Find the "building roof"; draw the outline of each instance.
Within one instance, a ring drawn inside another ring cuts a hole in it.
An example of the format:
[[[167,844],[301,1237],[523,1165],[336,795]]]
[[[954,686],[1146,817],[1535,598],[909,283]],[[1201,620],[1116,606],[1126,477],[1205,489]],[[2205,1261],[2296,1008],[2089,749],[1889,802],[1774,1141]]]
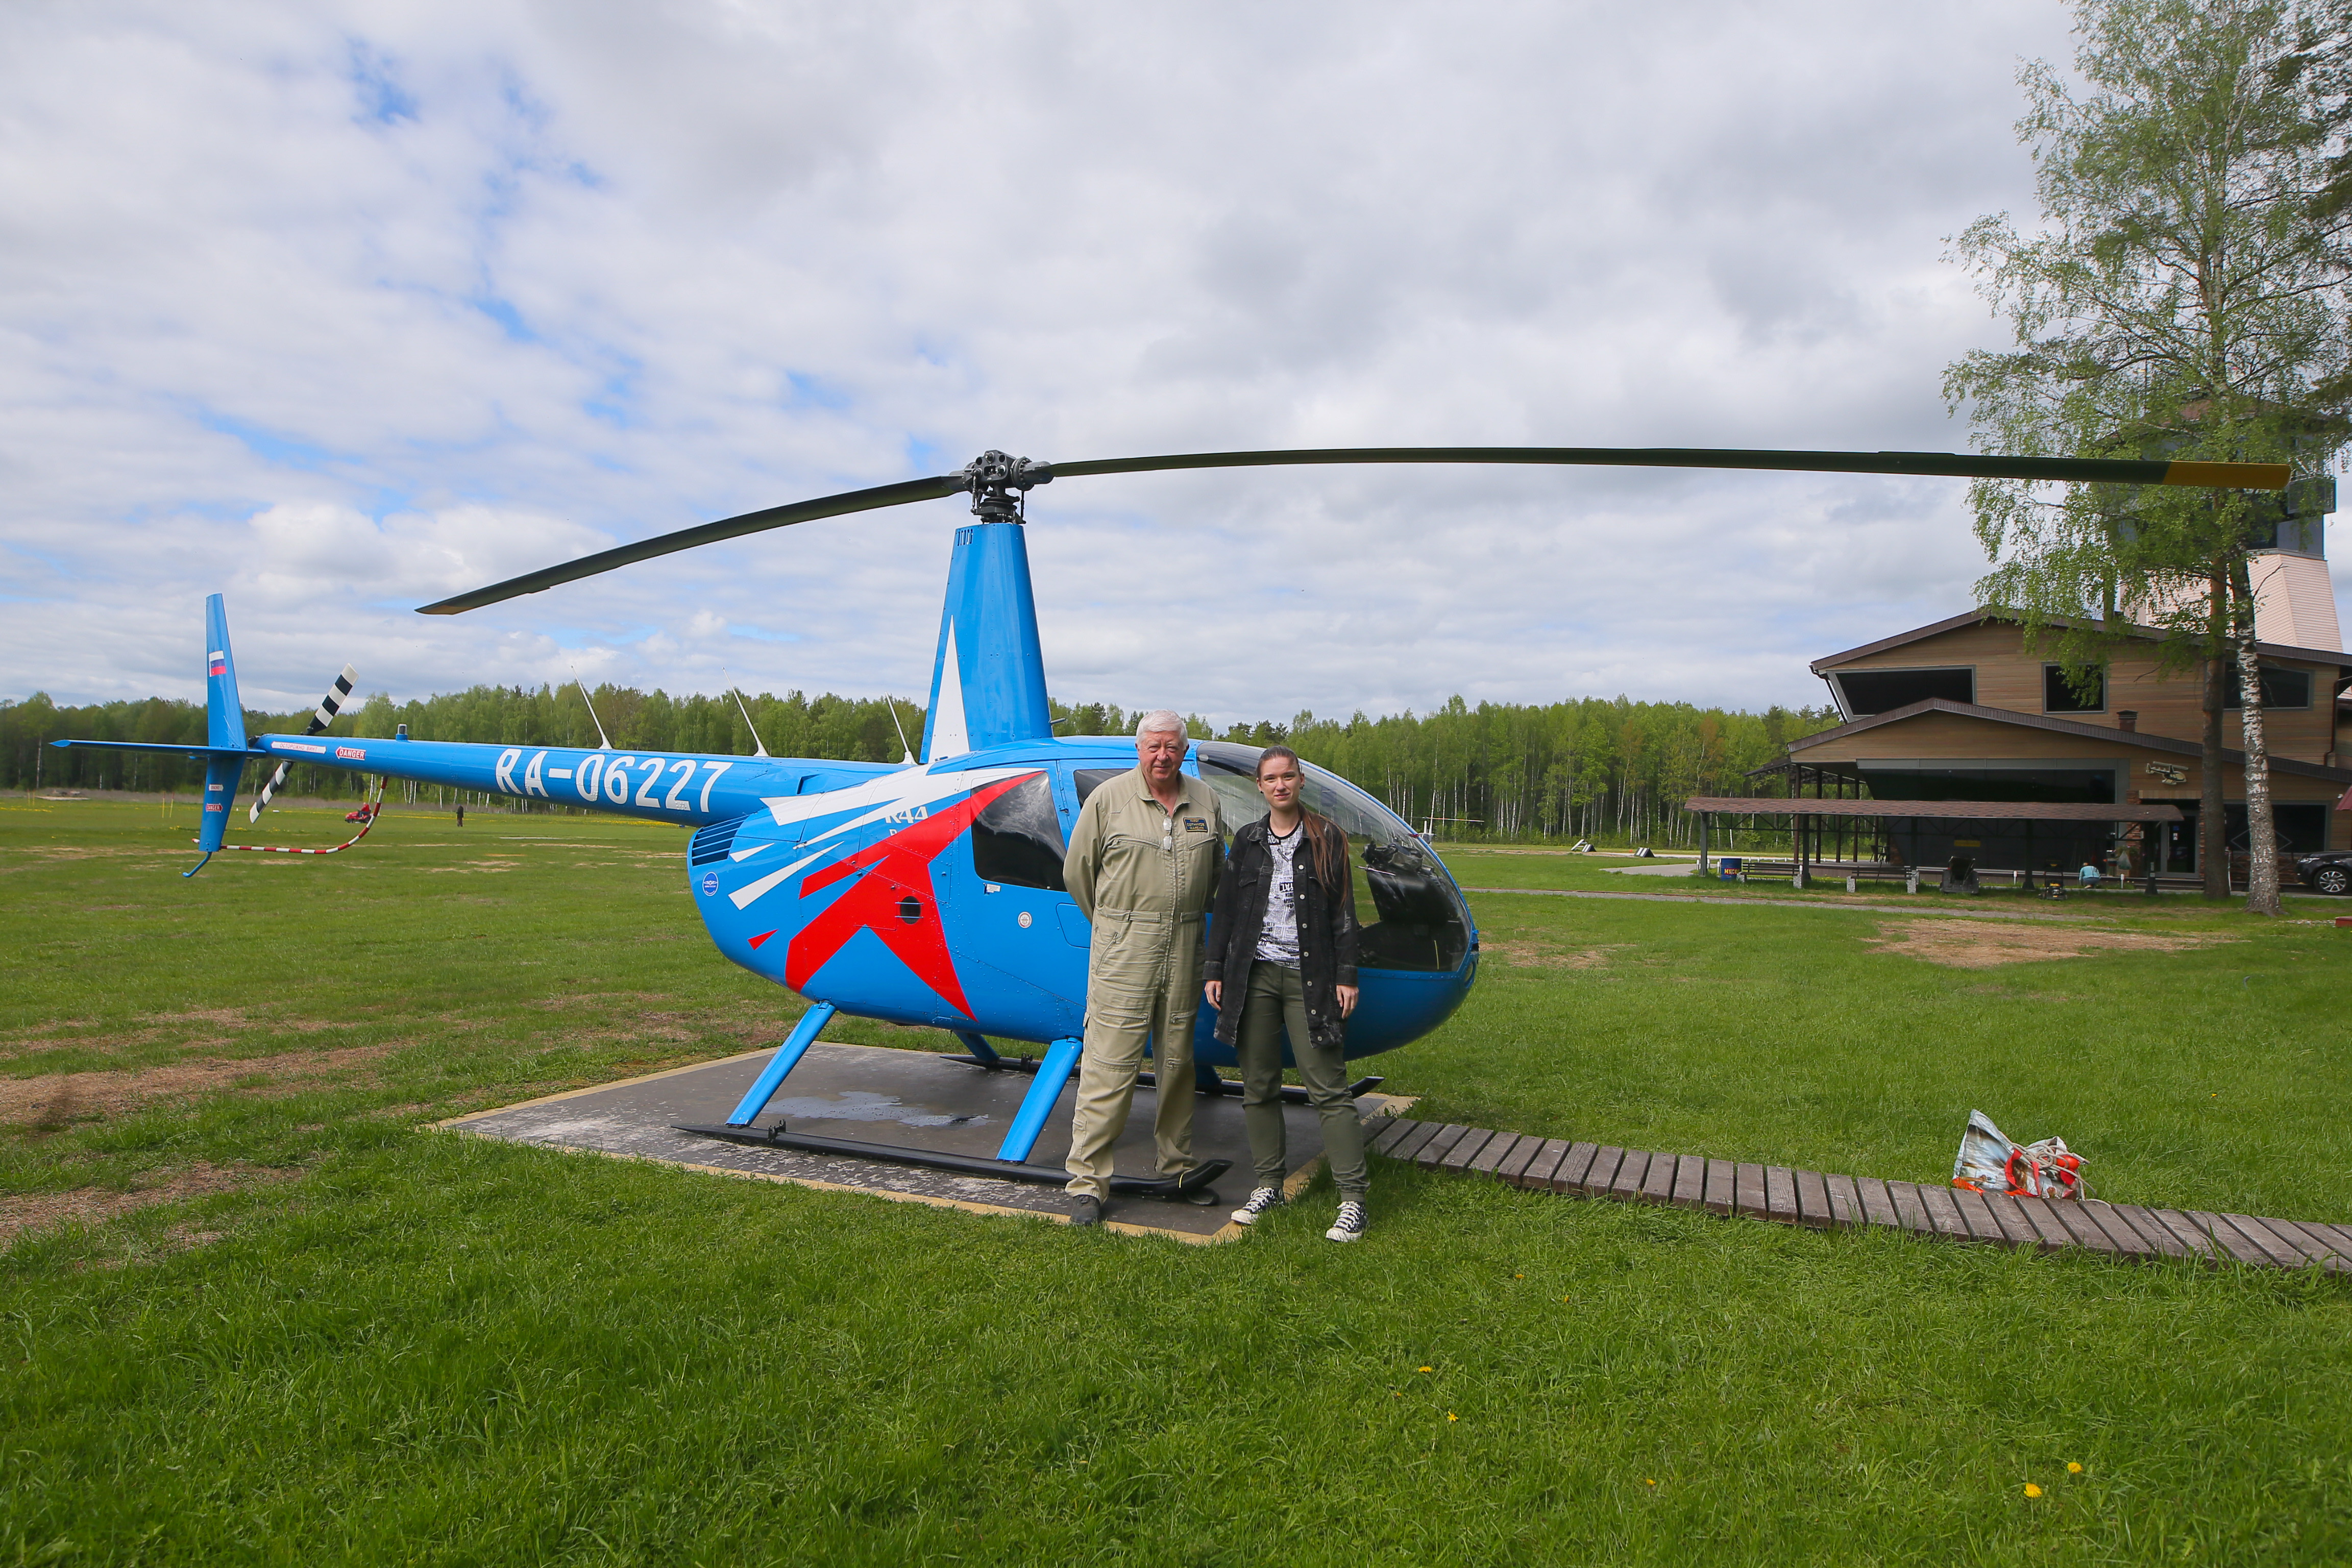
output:
[[[1997,802],[1953,800],[1937,801],[1730,797],[1694,796],[1685,803],[1685,810],[1695,813],[1829,817],[1846,817],[2173,823],[2184,820],[2177,806],[2163,804],[2108,805],[2092,803]]]
[[[1929,713],[1938,712],[2122,745],[2140,750],[2199,759],[2203,750],[2199,743],[2145,731],[2129,731],[1932,697],[1789,742],[1790,755],[1821,744]],[[2341,784],[2352,784],[2352,770],[2328,767],[2272,754],[2268,761],[2272,772]],[[2243,752],[2223,751],[2223,764],[2243,767]]]
[[[1988,622],[2022,623],[2022,616],[1990,607],[1979,607],[1927,626],[1921,626],[1812,661],[1809,668],[1815,676],[1824,675],[1845,662]],[[2352,653],[2257,642],[2257,654],[2266,657],[2305,662],[2336,665],[2340,670],[2352,669]],[[2127,635],[2151,641],[2164,638],[2163,629],[2135,625],[2128,628]],[[2051,616],[2048,624],[2063,629],[2092,624],[2070,618]]]

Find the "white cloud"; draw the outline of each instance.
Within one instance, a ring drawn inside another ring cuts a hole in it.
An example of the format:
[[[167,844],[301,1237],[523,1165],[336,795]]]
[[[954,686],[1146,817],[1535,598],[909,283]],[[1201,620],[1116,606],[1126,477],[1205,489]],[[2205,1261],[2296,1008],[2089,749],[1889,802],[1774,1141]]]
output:
[[[2055,0],[1883,6],[1853,0],[1508,6],[581,5],[490,1],[195,7],[94,2],[0,11],[0,695],[194,695],[201,596],[227,591],[249,700],[299,704],[346,658],[395,694],[586,676],[683,688],[926,691],[955,502],[833,520],[711,548],[453,618],[414,616],[410,605],[614,543],[792,499],[952,468],[988,446],[1045,458],[1286,445],[1459,442],[1954,448],[1966,441],[1937,395],[1942,365],[1999,331],[1941,255],[1942,238],[1984,210],[2030,207],[2030,166],[2011,138],[2017,58],[2068,52]],[[1055,693],[1253,717],[1598,693],[1756,703],[1820,700],[1805,659],[1957,608],[1980,568],[1954,483],[1621,471],[1344,469],[1066,480],[1033,498],[1032,550]]]

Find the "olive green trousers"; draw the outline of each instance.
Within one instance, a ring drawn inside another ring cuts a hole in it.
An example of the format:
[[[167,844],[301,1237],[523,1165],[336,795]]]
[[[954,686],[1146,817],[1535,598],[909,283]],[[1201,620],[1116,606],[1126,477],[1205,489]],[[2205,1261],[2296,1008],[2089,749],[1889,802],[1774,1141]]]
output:
[[[1326,1156],[1342,1197],[1362,1201],[1369,1187],[1363,1126],[1348,1089],[1348,1072],[1341,1049],[1312,1045],[1299,970],[1260,960],[1250,964],[1237,1037],[1237,1052],[1244,1089],[1244,1118],[1257,1186],[1284,1186],[1286,1162],[1286,1131],[1282,1103],[1283,1036],[1286,1026],[1293,1058],[1319,1118]]]

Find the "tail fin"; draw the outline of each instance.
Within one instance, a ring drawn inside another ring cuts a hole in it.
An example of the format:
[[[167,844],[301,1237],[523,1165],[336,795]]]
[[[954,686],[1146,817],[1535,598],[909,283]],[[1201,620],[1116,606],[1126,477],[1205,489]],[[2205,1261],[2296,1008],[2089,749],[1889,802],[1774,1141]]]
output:
[[[205,632],[207,642],[207,743],[212,749],[245,752],[247,745],[245,719],[236,679],[223,595],[215,593],[205,602]]]
[[[231,805],[243,772],[248,744],[243,710],[236,685],[223,595],[209,595],[205,606],[207,720],[207,742],[213,754],[208,756],[197,847],[207,858],[224,845]]]

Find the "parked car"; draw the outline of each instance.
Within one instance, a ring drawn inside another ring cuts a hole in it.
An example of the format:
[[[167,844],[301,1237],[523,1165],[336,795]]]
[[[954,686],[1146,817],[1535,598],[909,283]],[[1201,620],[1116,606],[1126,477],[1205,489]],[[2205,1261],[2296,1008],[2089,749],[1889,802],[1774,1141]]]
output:
[[[2343,895],[2352,891],[2352,849],[2313,853],[2297,858],[2294,863],[2294,874],[2303,884],[2323,894]]]

